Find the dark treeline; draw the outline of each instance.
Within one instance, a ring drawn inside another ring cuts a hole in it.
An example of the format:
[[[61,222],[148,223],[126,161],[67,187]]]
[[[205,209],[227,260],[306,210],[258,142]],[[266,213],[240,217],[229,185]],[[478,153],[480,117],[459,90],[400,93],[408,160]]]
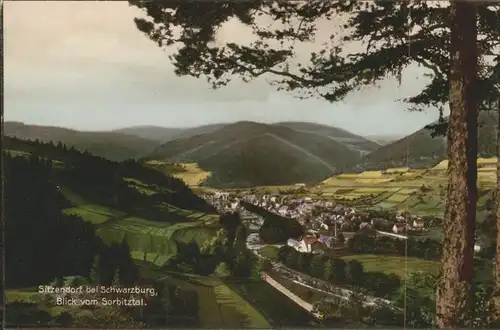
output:
[[[8,234],[5,238],[5,287],[27,286],[45,283],[55,278],[70,275],[88,275],[94,256],[102,250],[98,239],[95,235],[93,227],[77,217],[62,214],[61,209],[70,206],[52,180],[51,171],[52,165],[50,160],[33,157],[14,157],[4,154],[4,208],[5,230]]]
[[[165,213],[159,208],[152,207],[153,204],[168,203],[177,207],[204,212],[216,213],[214,208],[190,190],[183,181],[146,167],[134,160],[128,160],[120,163],[111,161],[91,154],[87,152],[81,152],[72,147],[68,148],[63,143],[42,143],[38,141],[28,141],[11,138],[5,138],[5,149],[19,150],[30,153],[33,155],[64,162],[64,168],[60,171],[54,171],[58,179],[89,201],[96,202],[100,204],[128,211],[138,210],[147,211],[149,216],[154,220],[165,220]],[[151,195],[142,194],[124,182],[123,178],[133,178],[147,184],[153,184],[160,188],[157,192]]]
[[[100,258],[98,273],[103,284],[111,284],[115,272],[119,271],[124,284],[132,284],[137,279],[127,243],[106,245],[96,235],[93,226],[74,215],[67,215],[61,212],[69,203],[52,180],[52,161],[36,157],[12,157],[4,152],[4,202],[5,230],[9,234],[5,236],[5,284],[7,288],[32,286],[47,283],[55,279],[70,276],[89,276],[93,264],[96,258]]]
[[[146,284],[139,276],[138,270],[131,258],[129,247],[125,242],[107,245],[96,235],[94,227],[77,216],[63,214],[62,210],[70,206],[58,187],[53,175],[54,163],[46,158],[34,156],[11,156],[5,152],[3,156],[4,193],[4,229],[9,234],[5,236],[5,289],[18,289],[40,285],[103,285],[126,286]],[[63,312],[54,318],[34,302],[14,301],[6,305],[6,324],[10,327],[48,326],[125,327],[131,327],[138,324],[150,326],[199,326],[197,292],[181,289],[175,286],[159,284],[158,289],[160,295],[156,297],[144,308],[129,309],[114,307],[95,309],[89,314],[81,313]],[[43,298],[42,303],[54,304],[52,295],[47,295]],[[154,311],[154,306],[161,309],[161,313]]]
[[[278,253],[278,260],[288,267],[311,276],[340,286],[360,289],[371,295],[383,298],[391,298],[401,286],[401,280],[397,275],[393,274],[388,275],[380,272],[365,272],[361,263],[356,260],[345,261],[338,258],[334,258],[323,255],[316,255],[308,253],[301,253],[288,246],[283,246]]]
[[[357,254],[363,253],[372,254],[395,255],[414,257],[429,260],[439,260],[441,253],[441,243],[435,240],[429,239],[421,239],[410,237],[406,240],[393,238],[388,236],[376,236],[369,233],[359,232],[354,235],[347,243],[348,248],[350,253]]]
[[[294,219],[283,217],[247,202],[241,201],[241,205],[251,212],[263,217],[265,221],[259,230],[259,235],[262,241],[269,244],[274,244],[285,243],[290,238],[300,238],[304,233],[304,228]]]

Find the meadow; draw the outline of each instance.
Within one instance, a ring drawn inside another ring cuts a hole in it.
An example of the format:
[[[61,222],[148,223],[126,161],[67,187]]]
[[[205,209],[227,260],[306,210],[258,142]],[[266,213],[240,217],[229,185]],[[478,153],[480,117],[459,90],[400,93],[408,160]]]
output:
[[[61,187],[62,192],[74,206],[63,211],[64,213],[78,215],[84,220],[96,225],[96,231],[106,244],[119,243],[124,240],[128,243],[133,259],[147,261],[159,266],[163,265],[173,256],[177,253],[177,242],[188,243],[196,241],[200,247],[207,239],[214,235],[218,227],[218,215],[180,209],[172,205],[163,205],[165,210],[165,222],[153,221],[136,214],[128,214],[122,211],[99,205],[92,204],[66,187]],[[146,185],[135,182],[139,189],[143,189]],[[152,186],[147,186],[147,189],[154,190]]]
[[[239,195],[268,193],[273,194],[278,194],[286,191],[297,197],[309,197],[330,200],[362,209],[371,209],[406,210],[413,214],[423,216],[427,215],[442,216],[444,209],[444,199],[446,195],[447,173],[448,160],[444,160],[429,169],[396,168],[374,171],[366,171],[359,173],[348,173],[332,176],[317,184],[301,187],[295,185],[285,186],[274,186],[256,187],[252,189],[236,189],[231,191]],[[480,212],[491,197],[491,193],[496,182],[496,158],[478,158],[478,187],[479,191],[478,206]]]
[[[338,257],[346,261],[357,260],[362,264],[365,272],[380,272],[388,274],[392,273],[404,278],[409,274],[422,271],[436,274],[439,270],[439,262],[410,257],[406,258],[403,256],[394,256],[367,254],[346,254]],[[278,261],[277,259],[279,248],[272,246],[265,246],[258,250],[260,254],[272,260]]]
[[[380,272],[388,274],[395,274],[404,279],[408,277],[411,273],[420,272],[431,273],[435,275],[439,272],[440,263],[439,262],[420,259],[416,258],[400,256],[372,255],[374,254],[363,254],[359,255],[349,255],[341,257],[344,261],[357,260],[363,265],[364,271],[369,272]]]
[[[172,164],[165,162],[157,160],[152,160],[145,162],[146,166],[157,169],[161,171],[165,171],[173,176],[182,180],[190,187],[197,187],[201,185],[211,174],[211,173],[200,168],[197,163],[186,163]]]

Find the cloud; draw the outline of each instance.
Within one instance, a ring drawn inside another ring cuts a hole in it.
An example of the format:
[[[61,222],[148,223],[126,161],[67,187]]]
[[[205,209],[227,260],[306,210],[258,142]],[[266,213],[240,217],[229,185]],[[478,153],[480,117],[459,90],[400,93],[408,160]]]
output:
[[[354,131],[385,132],[388,128],[386,120],[377,120],[377,116],[389,116],[395,120],[394,129],[410,131],[435,119],[435,114],[406,114],[406,105],[393,102],[398,98],[415,94],[423,84],[410,78],[420,74],[420,69],[412,67],[400,87],[393,81],[382,82],[380,88],[369,88],[349,96],[345,103],[331,104],[321,100],[298,101],[285,93],[276,92],[264,79],[247,84],[237,81],[215,92],[203,79],[176,76],[165,52],[136,29],[133,18],[141,15],[141,11],[125,2],[103,1],[39,1],[4,1],[4,59],[6,119],[44,122],[89,129],[93,127],[110,128],[138,124],[155,124],[161,122],[171,126],[189,126],[211,122],[237,120],[257,120],[262,121],[301,120],[335,124]],[[253,36],[242,26],[233,22],[220,30],[219,37],[223,40],[250,41]],[[325,39],[335,27],[329,22],[324,22],[319,39]],[[304,57],[319,44],[299,46],[300,57]]]

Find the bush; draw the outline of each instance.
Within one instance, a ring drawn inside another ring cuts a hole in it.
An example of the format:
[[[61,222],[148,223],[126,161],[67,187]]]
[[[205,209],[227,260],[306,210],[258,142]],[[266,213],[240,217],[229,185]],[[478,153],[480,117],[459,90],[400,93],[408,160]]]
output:
[[[222,277],[227,277],[231,275],[230,269],[228,264],[225,262],[220,262],[216,267],[214,271],[214,275]]]

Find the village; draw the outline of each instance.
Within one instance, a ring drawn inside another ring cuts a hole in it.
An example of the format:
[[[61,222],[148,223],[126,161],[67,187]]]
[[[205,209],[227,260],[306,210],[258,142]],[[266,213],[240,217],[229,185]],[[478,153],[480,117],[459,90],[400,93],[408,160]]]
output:
[[[204,198],[218,209],[220,213],[238,212],[253,234],[250,234],[249,241],[252,240],[253,247],[257,245],[258,234],[255,233],[265,220],[242,207],[242,201],[249,203],[267,211],[285,218],[295,219],[303,227],[306,234],[302,237],[297,239],[291,238],[286,243],[300,252],[315,253],[323,253],[328,249],[338,248],[343,245],[358,232],[362,231],[376,235],[390,236],[396,239],[406,239],[410,234],[419,235],[424,233],[429,229],[424,220],[417,216],[413,216],[406,212],[397,212],[389,219],[379,217],[375,214],[325,200],[308,197],[298,198],[291,195],[272,195],[268,194],[260,195],[251,194],[242,197],[226,192],[216,192],[212,194],[203,194]]]

